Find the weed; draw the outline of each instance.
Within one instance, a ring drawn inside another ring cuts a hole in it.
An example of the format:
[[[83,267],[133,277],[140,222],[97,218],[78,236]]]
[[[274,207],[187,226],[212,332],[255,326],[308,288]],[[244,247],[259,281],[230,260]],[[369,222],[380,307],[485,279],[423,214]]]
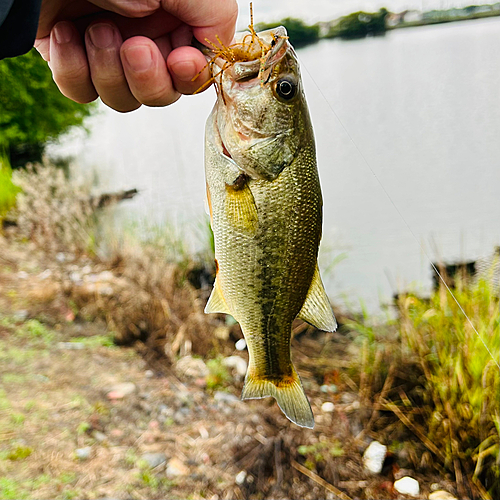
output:
[[[21,189],[12,182],[12,171],[7,159],[4,155],[0,154],[0,223],[4,217],[14,206],[16,201],[16,197]]]
[[[206,380],[207,388],[213,390],[226,385],[232,379],[226,367],[224,366],[222,357],[218,358],[207,360],[207,366],[209,373]]]
[[[470,496],[468,491],[482,497],[489,495],[496,499],[500,494],[500,470],[498,466],[500,442],[499,422],[500,394],[500,372],[492,359],[500,359],[500,319],[499,300],[488,281],[482,281],[465,286],[458,282],[454,294],[479,333],[475,333],[454,300],[446,290],[437,290],[428,301],[412,295],[401,296],[397,304],[399,317],[393,326],[400,335],[398,343],[388,344],[376,329],[372,338],[365,336],[370,345],[378,339],[384,347],[377,350],[383,354],[372,355],[370,349],[363,351],[361,382],[367,400],[374,397],[379,409],[392,412],[404,425],[420,438],[424,450],[431,451],[437,470],[445,469],[455,474],[459,496]],[[380,410],[374,410],[368,426],[383,432],[383,424],[390,424],[386,418],[377,418]],[[385,382],[369,374],[375,371],[386,373]]]
[[[107,347],[112,348],[116,347],[113,336],[114,335],[108,334],[106,335],[96,335],[88,337],[75,337],[70,339],[70,342],[75,342],[83,344],[84,346],[88,348]]]
[[[30,456],[32,454],[33,450],[32,448],[20,445],[19,445],[7,452],[6,458],[13,461],[23,460]]]
[[[30,340],[41,340],[44,344],[49,344],[53,341],[54,337],[54,332],[49,330],[41,323],[38,320],[32,319],[26,322],[19,328],[18,333],[21,336]]]
[[[318,463],[323,462],[327,462],[329,459],[341,456],[345,453],[337,440],[333,442],[327,441],[317,441],[319,442],[309,445],[302,445],[297,448],[297,452],[305,457],[305,466],[311,469],[315,469]]]
[[[22,500],[28,497],[28,493],[20,488],[18,484],[15,480],[4,477],[0,477],[0,500]]]
[[[15,425],[21,425],[23,424],[25,420],[25,416],[23,414],[17,413],[11,413],[10,418],[11,422]]]

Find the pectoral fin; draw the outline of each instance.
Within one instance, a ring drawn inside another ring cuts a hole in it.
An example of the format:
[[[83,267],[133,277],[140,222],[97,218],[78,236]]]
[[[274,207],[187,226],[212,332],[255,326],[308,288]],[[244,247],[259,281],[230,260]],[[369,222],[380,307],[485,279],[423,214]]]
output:
[[[207,314],[212,313],[216,313],[231,314],[223,296],[216,277],[214,284],[213,289],[207,303],[204,312]]]
[[[243,234],[253,235],[257,228],[257,210],[254,198],[245,178],[239,183],[240,176],[233,185],[226,185],[225,212],[228,220],[235,230]]]
[[[310,287],[303,306],[297,317],[307,322],[320,330],[331,332],[335,331],[337,327],[337,323],[333,313],[331,305],[324,289],[317,264]]]

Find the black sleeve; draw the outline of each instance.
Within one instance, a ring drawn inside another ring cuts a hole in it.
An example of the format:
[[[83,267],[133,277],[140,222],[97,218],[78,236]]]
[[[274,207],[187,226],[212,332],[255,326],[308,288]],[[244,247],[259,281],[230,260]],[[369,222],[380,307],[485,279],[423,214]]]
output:
[[[0,0],[0,59],[17,56],[26,53],[32,48],[37,31],[40,11],[41,0]]]

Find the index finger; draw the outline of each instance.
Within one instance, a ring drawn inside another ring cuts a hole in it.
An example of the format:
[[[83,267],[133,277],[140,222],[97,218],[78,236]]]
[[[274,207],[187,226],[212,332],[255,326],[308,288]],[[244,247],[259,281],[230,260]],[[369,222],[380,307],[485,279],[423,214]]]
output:
[[[163,9],[172,14],[193,28],[193,34],[199,42],[206,44],[205,38],[215,42],[217,35],[223,43],[230,44],[233,39],[238,11],[236,0],[161,0],[161,4]]]

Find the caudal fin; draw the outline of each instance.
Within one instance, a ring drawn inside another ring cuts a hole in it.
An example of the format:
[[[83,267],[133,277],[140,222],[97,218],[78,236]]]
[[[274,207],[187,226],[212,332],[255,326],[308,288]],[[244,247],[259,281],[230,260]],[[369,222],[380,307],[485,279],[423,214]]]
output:
[[[292,375],[279,379],[271,380],[253,375],[249,372],[242,392],[241,399],[257,399],[271,396],[275,398],[280,408],[289,420],[300,426],[310,428],[314,428],[314,419],[311,407],[308,399],[304,392],[299,376],[294,370]]]

